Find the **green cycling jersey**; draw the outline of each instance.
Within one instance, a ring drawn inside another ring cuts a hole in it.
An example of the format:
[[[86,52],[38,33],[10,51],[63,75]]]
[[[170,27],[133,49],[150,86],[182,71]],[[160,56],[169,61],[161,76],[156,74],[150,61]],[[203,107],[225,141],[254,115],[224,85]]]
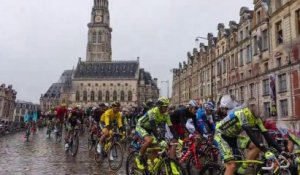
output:
[[[222,120],[216,124],[216,132],[220,133],[228,137],[236,137],[240,135],[243,130],[243,127],[248,126],[246,127],[254,128],[258,128],[261,132],[265,132],[267,131],[263,124],[262,120],[258,117],[255,117],[248,107],[244,107],[236,109],[230,112],[229,115]]]
[[[159,109],[160,108],[156,107],[154,108],[153,108],[147,112],[146,112],[144,116],[141,117],[138,121],[138,125],[143,128],[148,130],[152,130],[150,121],[153,120],[154,120],[156,125],[165,124],[169,125],[167,126],[172,126],[171,119],[170,121],[170,116],[168,114],[164,114],[160,113]]]

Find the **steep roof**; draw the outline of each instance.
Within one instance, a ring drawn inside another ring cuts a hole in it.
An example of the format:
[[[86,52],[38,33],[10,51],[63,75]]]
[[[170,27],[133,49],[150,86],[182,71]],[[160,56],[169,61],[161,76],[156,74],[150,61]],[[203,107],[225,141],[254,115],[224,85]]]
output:
[[[125,79],[127,78],[134,79],[138,70],[139,66],[139,62],[137,61],[124,61],[104,62],[83,62],[79,61],[76,69],[74,74],[74,78],[77,79],[83,78],[84,79],[95,79],[99,78],[108,79]]]
[[[49,97],[53,98],[58,97],[56,98],[60,97],[60,93],[61,89],[62,88],[64,84],[62,83],[53,83],[44,95],[44,97]]]

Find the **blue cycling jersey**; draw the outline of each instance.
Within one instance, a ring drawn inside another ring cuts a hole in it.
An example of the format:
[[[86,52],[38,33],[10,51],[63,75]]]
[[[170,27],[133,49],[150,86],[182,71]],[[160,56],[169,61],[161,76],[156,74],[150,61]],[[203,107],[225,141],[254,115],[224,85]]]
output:
[[[197,126],[202,134],[207,134],[211,133],[215,131],[215,123],[214,123],[212,115],[207,115],[204,109],[198,109],[196,116],[197,120]]]

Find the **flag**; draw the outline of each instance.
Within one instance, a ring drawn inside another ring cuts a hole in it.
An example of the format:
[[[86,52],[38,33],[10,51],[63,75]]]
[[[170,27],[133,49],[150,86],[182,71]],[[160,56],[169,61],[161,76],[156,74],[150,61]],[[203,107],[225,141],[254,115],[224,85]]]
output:
[[[262,6],[264,10],[267,15],[269,14],[269,10],[270,0],[262,0]]]

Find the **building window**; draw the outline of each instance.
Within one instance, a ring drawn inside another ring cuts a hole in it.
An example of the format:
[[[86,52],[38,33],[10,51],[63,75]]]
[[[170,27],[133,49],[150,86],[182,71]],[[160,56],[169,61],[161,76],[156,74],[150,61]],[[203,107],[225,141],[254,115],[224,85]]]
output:
[[[248,70],[248,74],[250,78],[252,75],[252,70]]]
[[[298,35],[300,35],[300,9],[296,11],[296,24],[297,30],[296,28],[297,34]]]
[[[279,92],[283,92],[287,91],[287,87],[286,74],[282,74],[278,76],[279,90]]]
[[[245,33],[245,37],[247,38],[249,34],[249,27],[247,26],[245,30],[246,30]]]
[[[271,116],[270,111],[271,111],[270,108],[270,102],[264,102],[264,118],[269,118]]]
[[[254,87],[254,83],[250,84],[250,98],[254,98],[254,90],[255,92]]]
[[[288,115],[288,103],[287,99],[283,100],[280,100],[280,107],[281,113],[281,117],[287,117]]]
[[[235,57],[235,67],[238,67],[238,54],[236,54]]]
[[[123,90],[121,92],[121,101],[124,101],[125,99],[125,94]]]
[[[264,50],[268,49],[268,30],[264,30],[262,33],[262,50]]]
[[[263,81],[263,95],[269,95],[270,93],[269,80],[270,79],[266,79],[264,80]]]
[[[254,55],[258,54],[258,43],[257,38],[258,40],[257,36],[254,36],[253,39],[253,51]]]
[[[223,59],[223,73],[226,73],[226,61],[227,60]]]
[[[240,40],[241,42],[244,38],[243,33],[243,31],[240,31]]]
[[[219,61],[217,64],[217,75],[218,77],[221,73],[221,63]],[[208,75],[208,77],[209,77],[209,76]]]
[[[113,91],[113,101],[117,101],[117,91]]]
[[[247,63],[253,62],[252,61],[251,48],[249,44],[247,47],[247,56],[246,60],[247,58]]]
[[[83,94],[83,101],[87,101],[87,91],[84,91]]]
[[[94,91],[91,91],[91,98],[90,96],[91,101],[95,101],[95,95]]]
[[[230,63],[231,62],[230,68],[233,69],[234,67],[235,60],[234,59],[234,54],[232,54],[230,59],[231,59]]]
[[[259,24],[261,21],[261,14],[259,10],[256,14],[257,14],[256,17],[256,24]]]
[[[281,57],[280,57],[276,59],[277,63],[277,66],[280,67],[282,66],[281,59]]]
[[[106,91],[105,98],[106,102],[109,102],[110,100],[110,95],[109,91]]]
[[[240,52],[240,66],[243,66],[244,64],[243,51],[243,49],[241,49]]]
[[[103,40],[102,36],[103,36],[101,31],[99,31],[98,34],[98,43],[101,43]]]
[[[264,64],[264,69],[266,73],[269,69],[268,62],[267,62],[265,63]]]
[[[76,93],[76,99],[75,99],[77,102],[80,101],[80,94],[78,90]]]
[[[95,32],[93,32],[92,37],[92,43],[96,43],[97,41],[96,42],[97,38],[97,33]]]
[[[132,91],[128,91],[128,101],[132,101]]]
[[[275,0],[275,8],[276,10],[280,8],[282,5],[282,0]]]
[[[282,26],[282,22],[280,21],[275,24],[276,28],[275,27],[276,32],[276,36],[277,40],[276,41],[277,45],[279,45],[283,43],[283,35]]]
[[[244,78],[244,73],[240,73],[241,80],[245,79]]]
[[[240,100],[243,101],[244,101],[244,86],[241,86],[240,89]]]
[[[98,101],[102,101],[102,91],[98,91]]]

